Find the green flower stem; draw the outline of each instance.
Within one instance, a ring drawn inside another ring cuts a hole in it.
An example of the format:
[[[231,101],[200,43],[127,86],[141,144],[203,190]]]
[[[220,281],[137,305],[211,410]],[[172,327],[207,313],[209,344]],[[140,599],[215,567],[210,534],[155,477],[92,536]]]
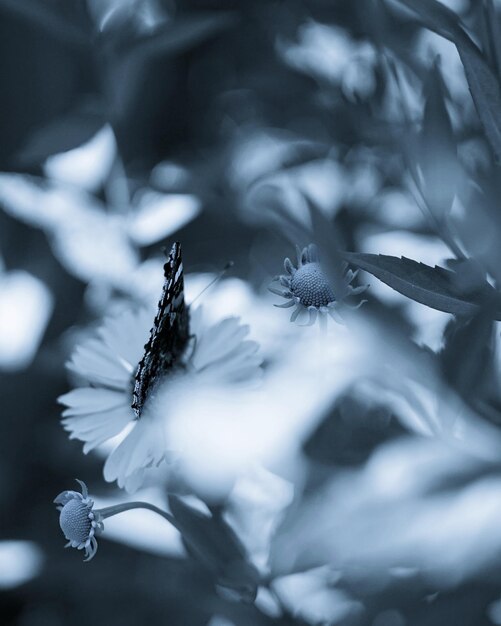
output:
[[[101,519],[105,519],[123,512],[134,509],[146,509],[156,513],[161,516],[177,529],[180,530],[176,521],[171,514],[149,503],[139,501],[135,502],[131,502],[119,504],[94,511],[99,515]]]

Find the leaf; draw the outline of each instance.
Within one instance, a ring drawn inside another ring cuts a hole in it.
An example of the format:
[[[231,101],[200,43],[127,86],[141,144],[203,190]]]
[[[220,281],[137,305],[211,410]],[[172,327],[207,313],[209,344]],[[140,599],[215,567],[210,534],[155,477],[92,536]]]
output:
[[[490,464],[471,456],[466,449],[461,451],[456,447],[445,449],[442,441],[421,437],[398,438],[380,446],[369,462],[358,470],[338,471],[317,488],[298,497],[274,537],[270,560],[272,575],[281,576],[327,565],[342,573],[343,581],[351,578],[361,588],[389,591],[390,585],[402,585],[402,578],[390,572],[396,566],[414,567],[420,584],[435,581],[440,570],[440,580],[457,588],[457,578],[448,578],[452,562],[461,564],[461,581],[475,580],[479,571],[487,571],[501,546],[496,543],[486,548],[485,526],[493,516],[485,506],[486,499],[497,502],[496,493],[500,486],[499,478]],[[464,545],[485,559],[481,565],[464,558]],[[475,494],[474,499],[464,497],[466,492]],[[479,476],[486,481],[476,482]]]
[[[211,515],[202,512],[187,504],[179,498],[171,495],[169,499],[169,506],[177,522],[185,545],[189,553],[215,575],[218,584],[233,595],[235,594],[242,600],[253,602],[256,596],[259,577],[257,570],[248,561],[245,549],[232,529],[225,521],[219,512],[215,512]]]
[[[501,32],[499,15],[494,4],[493,0],[487,0],[484,9],[484,16],[486,24],[487,38],[486,47],[490,48],[491,54],[490,62],[492,67],[497,69],[498,80],[501,75]]]
[[[423,177],[423,191],[428,207],[437,219],[441,220],[448,214],[451,209],[455,194],[460,171],[457,156],[457,146],[448,112],[445,103],[445,90],[439,66],[439,59],[437,58],[430,73],[425,85],[425,95],[426,99],[422,131],[420,137],[419,156],[418,160]]]
[[[400,0],[400,2],[413,11],[420,17],[426,27],[453,42],[456,46],[462,62],[471,94],[486,136],[498,161],[501,157],[501,89],[497,78],[477,46],[462,28],[459,18],[456,14],[436,0]]]
[[[454,318],[447,327],[445,333],[445,345],[439,355],[440,361],[444,375],[449,384],[464,398],[478,397],[487,378],[487,372],[492,366],[493,351],[492,344],[493,321],[488,309],[482,309],[470,320],[466,321]]]
[[[28,140],[18,153],[17,160],[22,166],[30,166],[39,164],[52,155],[70,150],[83,144],[92,138],[105,123],[104,115],[97,109],[88,108],[73,111],[65,116],[57,119],[35,130]]]
[[[487,139],[491,145],[497,161],[501,159],[501,89],[496,77],[474,44],[470,42],[466,44],[456,44],[462,62],[464,67],[471,94],[484,130]]]
[[[463,190],[461,201],[464,206],[473,208],[462,215],[451,215],[451,225],[463,248],[471,258],[476,260],[477,264],[491,275],[499,285],[501,280],[501,249],[499,242],[501,235],[501,215],[499,211],[499,187],[496,181],[496,171],[492,169],[492,176],[477,175],[472,185]]]
[[[286,172],[312,162],[319,159],[324,159],[328,158],[331,147],[326,143],[300,139],[291,139],[283,142],[280,150],[278,150],[273,164],[269,167],[264,167],[249,184],[256,185],[264,183],[272,176],[278,173]]]
[[[139,191],[135,198],[139,196],[138,203],[134,212],[130,217],[127,226],[127,230],[132,241],[139,246],[149,246],[171,235],[196,218],[200,212],[200,201],[196,196],[189,194],[166,194],[147,189]]]
[[[364,393],[364,388],[355,386],[337,400],[333,408],[304,444],[303,449],[308,458],[323,465],[344,466],[355,466],[364,463],[380,444],[391,437],[406,433],[403,428],[392,416],[391,409]]]
[[[418,15],[427,27],[431,30],[455,43],[462,38],[468,38],[461,26],[459,16],[453,11],[436,0],[398,0],[403,4]]]
[[[468,292],[460,287],[459,277],[452,271],[436,266],[434,268],[404,257],[398,258],[393,256],[346,252],[343,256],[347,262],[358,268],[368,272],[401,294],[415,301],[437,310],[462,316],[474,316],[478,311],[480,306],[489,301],[496,301],[495,319],[501,320],[501,305],[499,295],[491,286],[485,283],[483,288]]]

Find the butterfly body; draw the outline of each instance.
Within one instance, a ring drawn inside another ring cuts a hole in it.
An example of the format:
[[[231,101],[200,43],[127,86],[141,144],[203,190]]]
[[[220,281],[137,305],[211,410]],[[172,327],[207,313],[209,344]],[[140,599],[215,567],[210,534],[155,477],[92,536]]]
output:
[[[145,402],[149,393],[161,377],[167,373],[175,367],[186,347],[189,337],[189,321],[188,308],[185,303],[184,296],[184,285],[183,268],[180,244],[176,242],[172,246],[168,259],[164,266],[164,273],[165,279],[161,296],[149,339],[145,346],[145,352],[138,366],[134,381],[132,406],[137,420],[140,416]]]

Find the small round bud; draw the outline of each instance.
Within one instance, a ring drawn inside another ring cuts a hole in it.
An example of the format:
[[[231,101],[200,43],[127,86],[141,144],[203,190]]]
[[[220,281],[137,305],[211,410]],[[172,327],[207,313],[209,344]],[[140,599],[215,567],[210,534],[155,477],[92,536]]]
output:
[[[101,532],[104,528],[98,512],[93,510],[94,505],[93,500],[89,498],[86,485],[82,481],[78,481],[82,488],[82,493],[74,491],[65,491],[61,493],[55,498],[54,502],[60,512],[59,524],[68,542],[65,547],[71,547],[79,549],[85,549],[86,561],[92,559],[97,550],[96,533]]]
[[[324,307],[335,301],[335,297],[326,277],[319,264],[315,262],[306,264],[299,268],[292,277],[290,287],[292,294],[296,296],[305,307],[313,306],[317,308]]]
[[[290,319],[293,323],[304,310],[309,314],[309,322],[305,325],[312,325],[316,320],[318,316],[329,315],[336,321],[343,322],[336,309],[349,296],[355,296],[365,291],[368,286],[352,287],[351,284],[357,273],[346,269],[346,265],[338,270],[343,273],[343,283],[340,288],[340,293],[335,293],[319,261],[317,248],[313,243],[301,250],[297,246],[297,267],[287,257],[284,262],[284,267],[286,274],[278,276],[275,280],[279,281],[281,289],[269,286],[270,291],[284,298],[286,302],[275,306],[282,308],[295,307]],[[357,308],[365,301],[361,301],[357,306],[345,305],[351,308]]]

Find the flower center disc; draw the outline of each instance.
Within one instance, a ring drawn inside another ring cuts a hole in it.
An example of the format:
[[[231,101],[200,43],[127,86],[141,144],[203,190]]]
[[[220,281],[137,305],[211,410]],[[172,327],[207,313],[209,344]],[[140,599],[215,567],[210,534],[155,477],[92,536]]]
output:
[[[291,291],[300,301],[306,307],[313,306],[318,308],[329,304],[335,300],[334,294],[325,276],[318,263],[307,263],[299,268],[294,274],[291,280]]]
[[[91,528],[91,521],[88,516],[89,514],[89,508],[83,502],[73,499],[66,503],[60,513],[59,523],[64,534],[67,539],[73,541],[84,542],[88,539]]]

